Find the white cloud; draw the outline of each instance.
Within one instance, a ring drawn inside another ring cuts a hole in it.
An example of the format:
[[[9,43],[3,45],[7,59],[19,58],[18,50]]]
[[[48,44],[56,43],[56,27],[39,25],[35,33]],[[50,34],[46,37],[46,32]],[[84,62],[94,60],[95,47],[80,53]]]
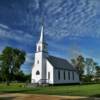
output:
[[[28,33],[26,33],[20,30],[15,30],[11,29],[7,26],[2,24],[0,24],[0,38],[3,39],[7,39],[14,40],[18,42],[24,43],[28,43],[26,44],[33,42],[33,35],[32,35]]]
[[[96,22],[98,19],[95,18],[98,12],[97,11],[98,2],[100,5],[100,2],[97,0],[96,1],[92,0],[61,0],[53,1],[55,0],[51,0],[46,2],[44,3],[46,4],[44,4],[46,8],[45,7],[47,14],[46,16],[45,14],[45,19],[50,19],[46,21],[46,34],[55,38],[56,36],[56,38],[67,37],[71,36],[78,37],[87,37],[85,36],[100,38],[100,34],[96,31],[97,29],[98,24],[100,24],[100,23]],[[100,28],[99,26],[98,29]]]
[[[4,25],[5,24],[0,24],[0,26],[1,28],[8,29],[8,26]]]

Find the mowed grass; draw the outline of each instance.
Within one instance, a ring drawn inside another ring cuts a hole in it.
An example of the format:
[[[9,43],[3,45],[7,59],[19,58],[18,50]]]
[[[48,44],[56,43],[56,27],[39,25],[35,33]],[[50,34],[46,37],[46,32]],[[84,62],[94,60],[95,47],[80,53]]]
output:
[[[56,95],[64,95],[69,96],[67,95],[74,96],[91,96],[100,97],[100,84],[96,84],[82,85],[76,85],[66,86],[68,85],[64,86],[55,86],[41,87],[32,88],[24,87],[24,84],[23,83],[19,84],[18,83],[16,84],[12,84],[9,86],[4,85],[6,84],[0,84],[0,93],[24,93],[37,94],[41,94]]]

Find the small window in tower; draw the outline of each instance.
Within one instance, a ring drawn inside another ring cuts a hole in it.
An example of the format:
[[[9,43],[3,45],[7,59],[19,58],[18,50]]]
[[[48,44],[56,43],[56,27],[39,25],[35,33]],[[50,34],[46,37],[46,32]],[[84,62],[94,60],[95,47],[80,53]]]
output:
[[[39,64],[39,60],[38,59],[37,64]]]
[[[39,45],[38,50],[40,53],[40,47]]]
[[[39,75],[41,73],[38,71],[37,70],[36,75]]]

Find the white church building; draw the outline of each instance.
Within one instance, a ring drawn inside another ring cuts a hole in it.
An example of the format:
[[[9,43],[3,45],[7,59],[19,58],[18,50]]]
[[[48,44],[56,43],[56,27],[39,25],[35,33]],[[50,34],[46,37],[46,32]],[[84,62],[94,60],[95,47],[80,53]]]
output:
[[[31,83],[35,83],[46,84],[44,83],[51,84],[61,84],[74,83],[78,83],[80,82],[78,73],[77,72],[75,68],[66,60],[62,58],[57,57],[49,55],[48,53],[48,49],[47,46],[48,46],[44,38],[44,32],[43,25],[41,29],[41,34],[40,39],[37,44],[36,47],[36,51],[34,59],[34,63],[32,69]]]

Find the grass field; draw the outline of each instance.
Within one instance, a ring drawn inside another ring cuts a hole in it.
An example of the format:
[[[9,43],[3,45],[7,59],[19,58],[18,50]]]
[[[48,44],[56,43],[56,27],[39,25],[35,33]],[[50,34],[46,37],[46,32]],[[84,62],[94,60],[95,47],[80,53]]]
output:
[[[24,84],[12,84],[9,86],[4,85],[6,84],[0,84],[0,93],[22,93],[37,94],[41,94],[56,95],[64,95],[69,96],[67,95],[74,96],[91,96],[100,97],[100,84],[96,84],[82,85],[78,85],[64,86],[54,86],[44,87],[40,87],[32,88],[24,87]]]

